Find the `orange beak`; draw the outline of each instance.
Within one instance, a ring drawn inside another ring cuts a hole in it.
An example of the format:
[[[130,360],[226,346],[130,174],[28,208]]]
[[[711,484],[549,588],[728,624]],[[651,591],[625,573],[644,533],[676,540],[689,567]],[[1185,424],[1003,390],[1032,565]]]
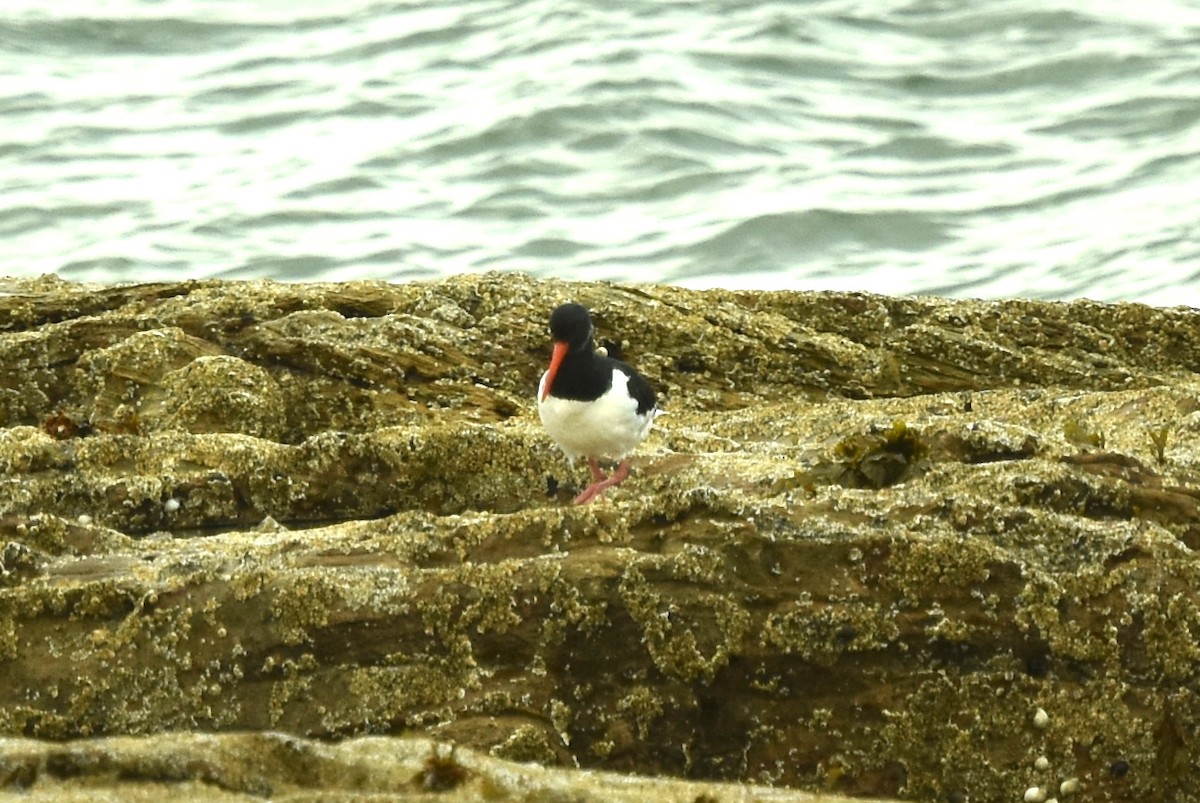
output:
[[[568,352],[569,346],[566,342],[556,341],[553,349],[552,356],[549,368],[547,372],[546,379],[541,397],[542,402],[546,399],[550,393],[557,372],[562,361]]]

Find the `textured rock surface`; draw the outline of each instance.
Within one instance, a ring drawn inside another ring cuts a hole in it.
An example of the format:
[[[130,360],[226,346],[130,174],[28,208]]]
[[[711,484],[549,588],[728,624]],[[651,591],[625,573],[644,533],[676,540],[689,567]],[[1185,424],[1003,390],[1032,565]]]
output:
[[[845,803],[849,798],[786,789],[555,769],[506,761],[415,737],[361,737],[332,743],[313,741],[274,731],[252,734],[164,734],[153,737],[111,737],[60,744],[34,740],[0,739],[0,767],[6,790],[19,793],[21,801],[159,803],[165,800],[242,801],[405,801],[435,803],[477,803],[481,801],[574,801],[578,803],[689,803],[712,801],[731,803]]]
[[[1200,447],[1200,315],[1138,306],[893,299],[856,294],[693,292],[673,288],[544,283],[491,274],[415,285],[223,283],[85,287],[49,279],[0,285],[0,669],[0,734],[43,740],[181,732],[171,749],[220,750],[200,731],[280,731],[311,738],[421,734],[503,760],[922,800],[1001,800],[1076,779],[1089,801],[1190,800],[1200,763]],[[568,297],[594,308],[600,338],[644,369],[670,412],[636,457],[633,477],[598,505],[573,509],[567,502],[579,481],[540,430],[530,397],[548,354],[545,314]],[[0,782],[18,788],[29,773],[8,759]],[[43,756],[63,747],[42,741],[18,744]]]

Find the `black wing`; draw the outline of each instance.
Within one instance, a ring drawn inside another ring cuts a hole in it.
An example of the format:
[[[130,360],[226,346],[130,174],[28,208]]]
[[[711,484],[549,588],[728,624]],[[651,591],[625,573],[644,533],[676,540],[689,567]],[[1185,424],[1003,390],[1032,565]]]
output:
[[[620,361],[613,360],[614,367],[627,375],[629,379],[628,384],[629,393],[637,400],[637,411],[638,415],[644,415],[656,408],[656,395],[647,381],[632,367]]]

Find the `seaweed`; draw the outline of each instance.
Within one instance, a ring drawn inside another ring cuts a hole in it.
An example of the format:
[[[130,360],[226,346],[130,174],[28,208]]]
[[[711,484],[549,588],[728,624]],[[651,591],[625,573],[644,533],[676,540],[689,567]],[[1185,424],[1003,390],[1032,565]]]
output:
[[[1157,462],[1161,466],[1166,464],[1165,451],[1169,441],[1170,429],[1168,425],[1163,426],[1148,430],[1148,436],[1152,445],[1152,450]]]
[[[413,783],[425,791],[440,792],[454,789],[463,784],[471,773],[456,757],[456,746],[451,744],[448,752],[442,752],[437,744],[434,744],[421,769],[413,776]]]
[[[880,489],[897,484],[909,478],[915,468],[929,453],[929,442],[903,420],[897,418],[887,429],[875,428],[867,432],[846,437],[834,447],[834,455],[840,463],[838,482],[849,487]]]

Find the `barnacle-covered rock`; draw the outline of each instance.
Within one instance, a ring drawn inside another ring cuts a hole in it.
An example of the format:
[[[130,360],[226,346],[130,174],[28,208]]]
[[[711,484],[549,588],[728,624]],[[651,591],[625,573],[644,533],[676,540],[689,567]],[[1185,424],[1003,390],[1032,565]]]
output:
[[[447,781],[507,800],[479,762],[509,760],[864,796],[922,799],[1018,799],[1024,789],[1085,791],[1092,801],[1186,798],[1200,757],[1200,447],[1200,320],[1195,312],[1125,305],[899,299],[847,293],[755,293],[545,282],[494,273],[412,285],[195,282],[107,287],[9,279],[0,290],[0,599],[0,735],[23,738],[0,750],[0,782],[8,791],[82,783],[175,784],[193,794],[214,786],[256,796],[293,791],[288,777],[340,795],[362,749],[404,751],[401,733],[457,744],[470,773],[460,776],[448,747],[363,781],[365,792],[454,794]],[[632,359],[655,384],[667,414],[635,457],[633,477],[599,503],[577,509],[568,503],[585,470],[573,472],[540,429],[531,399],[548,353],[547,312],[568,296],[593,308],[600,342]],[[687,799],[727,799],[730,787],[687,787]],[[261,751],[259,776],[235,759],[240,750]],[[344,738],[345,751],[306,740]]]

